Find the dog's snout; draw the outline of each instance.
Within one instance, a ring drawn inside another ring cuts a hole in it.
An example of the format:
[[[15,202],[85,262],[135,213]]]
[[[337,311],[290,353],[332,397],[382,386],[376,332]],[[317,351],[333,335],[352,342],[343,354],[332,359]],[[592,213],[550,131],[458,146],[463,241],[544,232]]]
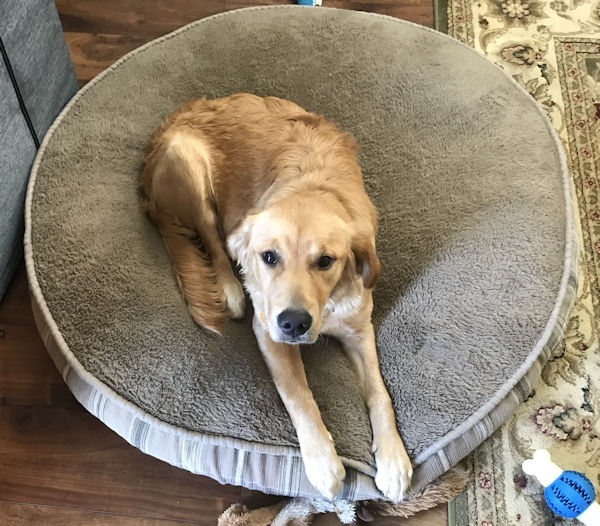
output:
[[[312,323],[312,316],[305,310],[286,309],[278,315],[277,320],[278,325],[285,335],[294,338],[307,332]]]

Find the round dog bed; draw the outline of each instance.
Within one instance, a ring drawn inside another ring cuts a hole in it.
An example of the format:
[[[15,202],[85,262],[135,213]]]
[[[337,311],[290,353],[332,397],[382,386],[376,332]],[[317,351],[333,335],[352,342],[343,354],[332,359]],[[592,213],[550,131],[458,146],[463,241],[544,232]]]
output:
[[[201,330],[189,317],[159,235],[144,215],[138,197],[138,177],[148,137],[161,120],[178,105],[191,97],[220,97],[239,91],[282,97],[329,118],[357,137],[366,186],[379,211],[378,251],[384,270],[374,294],[374,320],[382,372],[394,403],[398,426],[416,467],[413,486],[416,491],[450,468],[497,428],[529,392],[551,350],[559,342],[575,290],[576,245],[565,164],[557,138],[536,102],[501,70],[464,45],[431,30],[383,16],[339,10],[273,6],[235,11],[201,20],[130,53],[79,92],[48,132],[34,165],[27,198],[26,260],[36,320],[52,357],[76,397],[92,413],[141,450],[180,467],[227,482],[277,494],[319,496],[305,477],[295,433],[257,348],[249,319],[229,323],[222,337]],[[352,499],[382,498],[373,483],[374,468],[369,421],[350,363],[331,338],[302,350],[309,383],[349,474],[340,496]]]

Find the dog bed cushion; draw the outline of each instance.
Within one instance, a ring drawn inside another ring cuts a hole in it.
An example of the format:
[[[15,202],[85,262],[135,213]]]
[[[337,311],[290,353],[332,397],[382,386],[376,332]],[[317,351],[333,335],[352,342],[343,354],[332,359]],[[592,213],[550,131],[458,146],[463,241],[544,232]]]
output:
[[[250,319],[229,323],[222,337],[197,327],[187,313],[160,236],[143,214],[138,195],[138,177],[148,138],[160,121],[183,101],[193,97],[218,97],[237,92],[279,96],[332,119],[357,138],[366,186],[380,213],[378,251],[384,270],[374,294],[374,320],[382,372],[392,398],[401,435],[416,466],[413,489],[419,489],[450,468],[490,434],[528,393],[561,333],[574,295],[576,245],[565,164],[557,138],[536,102],[507,75],[466,46],[434,31],[387,17],[349,11],[292,7],[249,8],[204,19],[132,52],[86,86],[64,110],[45,139],[34,166],[27,199],[26,259],[37,323],[54,360],[74,394],[87,409],[141,450],[178,466],[226,482],[278,494],[319,496],[305,476],[293,427],[264,364],[251,330]],[[375,472],[369,420],[351,365],[333,339],[325,339],[302,350],[309,383],[349,474],[340,496],[353,499],[382,498],[371,479]]]

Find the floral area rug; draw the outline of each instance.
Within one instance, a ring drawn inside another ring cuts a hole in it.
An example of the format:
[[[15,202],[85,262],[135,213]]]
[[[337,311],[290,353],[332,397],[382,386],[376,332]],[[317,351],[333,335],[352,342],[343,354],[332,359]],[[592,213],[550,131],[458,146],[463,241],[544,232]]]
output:
[[[436,6],[437,28],[477,49],[515,78],[547,112],[561,139],[568,159],[580,239],[580,263],[578,299],[569,323],[564,343],[557,349],[544,369],[534,392],[511,419],[467,459],[475,474],[475,482],[450,505],[449,523],[458,526],[536,526],[576,524],[552,515],[544,503],[542,486],[524,477],[520,463],[538,448],[549,448],[555,461],[564,468],[584,472],[600,492],[600,351],[598,330],[600,326],[600,205],[598,201],[600,178],[600,0],[448,0]],[[529,155],[527,151],[514,151],[515,156]]]

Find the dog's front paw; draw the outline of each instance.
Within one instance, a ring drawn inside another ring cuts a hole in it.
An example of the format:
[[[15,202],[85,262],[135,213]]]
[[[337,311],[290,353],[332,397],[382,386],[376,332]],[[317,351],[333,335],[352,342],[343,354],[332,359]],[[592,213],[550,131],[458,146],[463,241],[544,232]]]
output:
[[[244,293],[243,287],[237,279],[233,279],[229,282],[225,283],[223,290],[226,300],[227,307],[233,319],[239,319],[243,318],[245,314],[246,300]]]
[[[407,454],[401,439],[397,434],[389,435],[373,443],[373,451],[375,455],[377,470],[375,479],[375,483],[379,490],[389,499],[396,503],[402,501],[406,495],[412,477],[413,471],[411,462]]]
[[[302,451],[303,460],[307,476],[312,485],[323,495],[329,499],[333,499],[339,492],[342,486],[345,475],[345,469],[338,456],[332,443],[326,443],[319,446],[314,445]]]

